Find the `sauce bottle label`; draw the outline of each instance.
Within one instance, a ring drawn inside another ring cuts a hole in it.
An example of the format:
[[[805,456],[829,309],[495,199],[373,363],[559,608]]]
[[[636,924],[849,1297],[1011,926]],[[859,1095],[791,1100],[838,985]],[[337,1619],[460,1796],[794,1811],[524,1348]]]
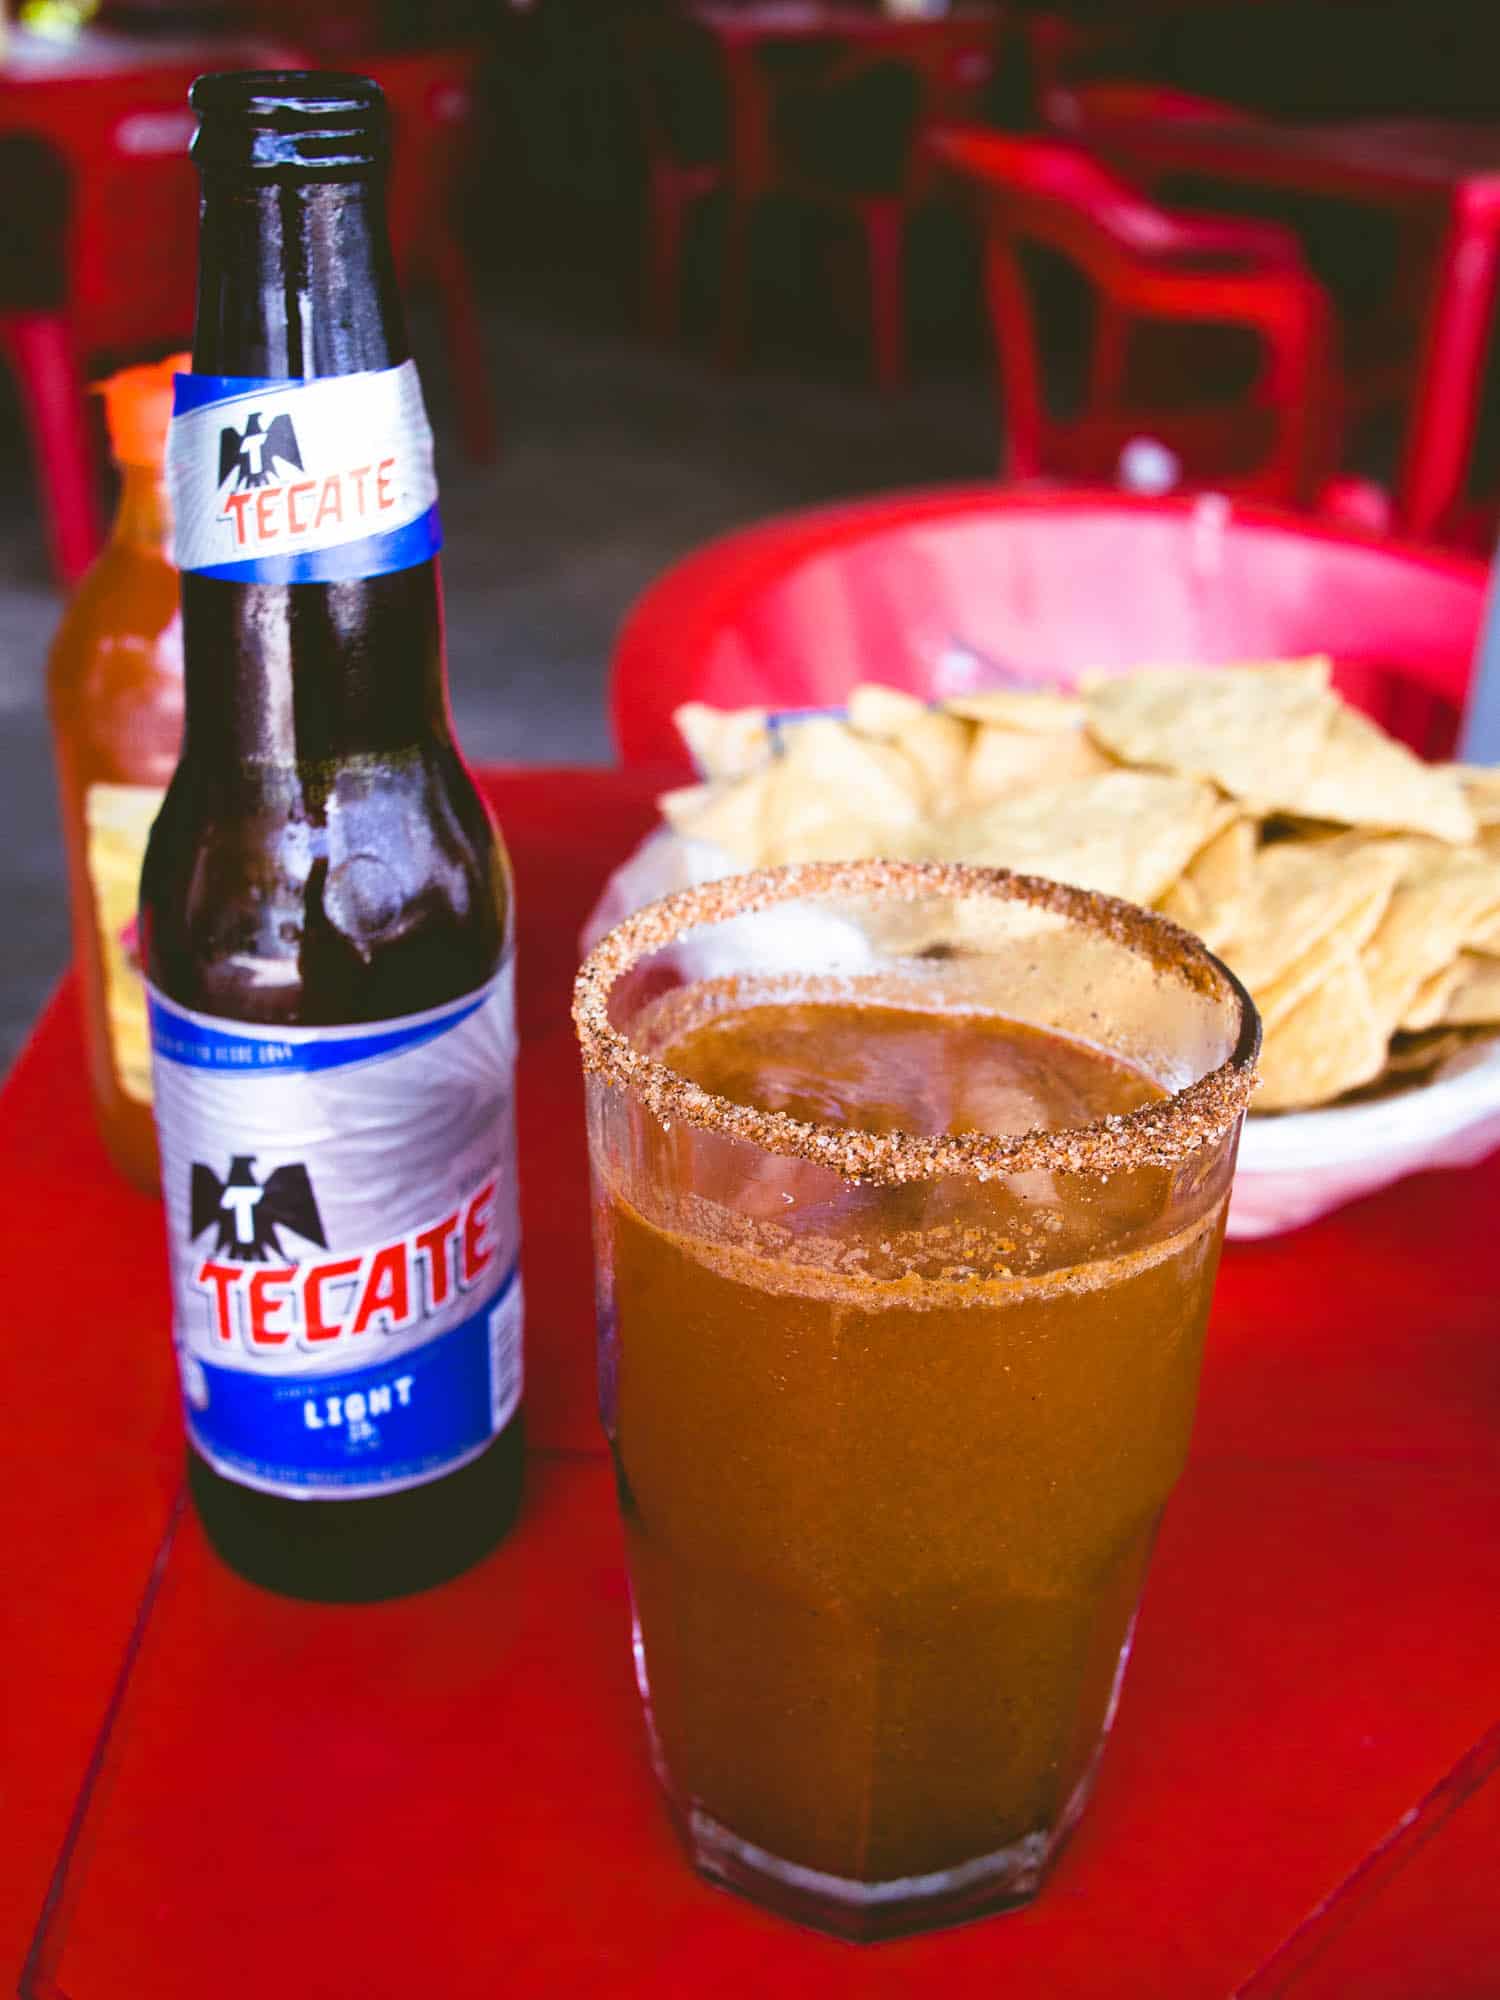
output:
[[[88,788],[85,798],[86,864],[93,898],[112,1063],[121,1092],[138,1103],[149,1104],[151,1097],[151,1064],[145,988],[137,952],[137,909],[141,871],[149,833],[165,793],[158,787],[98,782]]]
[[[174,1332],[189,1435],[198,1452],[225,1478],[281,1497],[337,1499],[382,1495],[442,1476],[479,1454],[517,1411],[523,1380],[513,1115],[514,1011],[510,964],[492,984],[462,1000],[419,1015],[354,1026],[279,1030],[192,1013],[148,988],[157,1116],[174,1298]]]
[[[233,581],[277,584],[338,582],[408,568],[429,560],[442,545],[432,441],[415,364],[408,361],[395,368],[305,380],[178,374],[167,451],[167,470],[175,528],[174,558],[179,569]]]

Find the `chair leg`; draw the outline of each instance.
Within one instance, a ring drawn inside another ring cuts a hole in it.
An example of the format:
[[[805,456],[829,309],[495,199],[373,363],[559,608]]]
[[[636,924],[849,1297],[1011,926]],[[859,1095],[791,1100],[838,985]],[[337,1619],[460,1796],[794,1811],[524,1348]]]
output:
[[[680,319],[681,255],[687,204],[682,190],[663,175],[653,175],[648,194],[647,235],[643,297],[643,316],[648,335],[667,342],[676,336]]]
[[[721,365],[730,371],[738,368],[743,360],[747,335],[750,243],[752,207],[732,186],[726,193],[724,213],[720,308],[719,355]]]
[[[1130,328],[1128,318],[1107,298],[1100,293],[1096,304],[1097,318],[1089,370],[1088,401],[1091,412],[1098,413],[1118,407],[1123,400],[1129,345]]]
[[[876,384],[883,392],[893,393],[907,386],[906,304],[904,280],[904,259],[906,216],[902,203],[893,200],[867,204],[862,213],[869,270],[873,361]]]
[[[1043,475],[1048,424],[1035,319],[1014,243],[992,225],[986,237],[984,281],[994,346],[1000,419],[1000,465],[1002,477],[1017,483]]]
[[[1280,416],[1277,443],[1260,468],[1255,481],[1260,494],[1276,503],[1305,508],[1315,505],[1324,482],[1337,465],[1340,444],[1338,399],[1333,392],[1333,329],[1331,312],[1322,291],[1309,287],[1265,322],[1261,330],[1268,347],[1267,362],[1257,393]]]
[[[103,527],[86,408],[85,391],[66,318],[58,313],[24,312],[0,316],[0,339],[20,385],[24,416],[30,436],[55,569],[61,581],[72,585],[90,564],[102,545]]]
[[[485,349],[471,265],[462,244],[446,229],[440,230],[428,253],[430,270],[441,300],[445,334],[458,397],[461,433],[467,455],[477,464],[492,461],[497,450],[498,422],[490,366]]]

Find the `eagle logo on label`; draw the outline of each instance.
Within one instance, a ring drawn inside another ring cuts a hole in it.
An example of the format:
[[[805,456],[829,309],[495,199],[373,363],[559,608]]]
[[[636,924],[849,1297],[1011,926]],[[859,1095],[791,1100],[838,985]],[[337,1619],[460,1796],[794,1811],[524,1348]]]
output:
[[[211,1227],[216,1227],[215,1253],[245,1263],[289,1260],[276,1232],[282,1227],[323,1248],[329,1247],[307,1168],[301,1163],[278,1166],[260,1183],[254,1175],[254,1156],[233,1156],[226,1181],[201,1162],[192,1164],[190,1200],[190,1237],[195,1239]]]
[[[260,411],[254,411],[247,419],[243,433],[228,425],[220,431],[219,483],[221,487],[235,474],[234,492],[265,487],[275,478],[274,463],[279,461],[300,471],[305,468],[292,418],[284,411],[273,417],[268,428],[262,431]]]

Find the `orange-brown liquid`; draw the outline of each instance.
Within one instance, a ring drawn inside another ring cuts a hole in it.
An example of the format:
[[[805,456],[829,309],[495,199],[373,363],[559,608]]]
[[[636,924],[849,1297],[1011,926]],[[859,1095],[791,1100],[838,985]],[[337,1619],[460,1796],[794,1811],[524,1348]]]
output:
[[[1171,1206],[1167,1176],[1142,1173],[1105,1185],[1078,1177],[850,1189],[843,1217],[808,1216],[809,1239],[850,1238],[854,1256],[803,1256],[797,1201],[786,1202],[784,1250],[654,1224],[619,1185],[607,1205],[615,1326],[614,1439],[653,1726],[673,1797],[776,1858],[862,1884],[930,1874],[1056,1833],[1099,1744],[1157,1521],[1185,1457],[1224,1201],[1186,1216]],[[819,1004],[753,1006],[715,1016],[670,1048],[671,1065],[718,1094],[803,1117],[927,1133],[1077,1125],[1160,1096],[1153,1083],[1095,1050],[992,1018]],[[938,1241],[950,1233],[955,1257],[904,1270],[900,1246]]]

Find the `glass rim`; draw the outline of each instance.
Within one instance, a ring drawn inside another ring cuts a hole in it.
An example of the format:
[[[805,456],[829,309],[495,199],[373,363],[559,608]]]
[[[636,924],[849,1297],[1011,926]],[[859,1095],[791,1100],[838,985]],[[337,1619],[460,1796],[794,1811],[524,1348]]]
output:
[[[853,1181],[893,1184],[958,1176],[982,1181],[1035,1170],[1106,1175],[1143,1167],[1173,1168],[1226,1138],[1249,1104],[1261,1042],[1260,1018],[1246,987],[1202,941],[1164,916],[1108,895],[1009,870],[957,862],[863,860],[802,863],[735,874],[676,892],[626,917],[594,945],[576,975],[572,1012],[585,1072],[641,1101],[665,1128],[678,1121],[745,1142],[771,1154],[803,1158]],[[609,1020],[608,1003],[617,981],[640,961],[690,933],[787,903],[827,901],[855,894],[903,901],[987,898],[1028,904],[1113,940],[1189,986],[1235,1005],[1239,1024],[1235,1046],[1225,1061],[1179,1090],[1132,1111],[1077,1126],[1003,1135],[979,1133],[927,1136],[904,1130],[876,1133],[744,1105],[710,1092],[636,1046]]]

